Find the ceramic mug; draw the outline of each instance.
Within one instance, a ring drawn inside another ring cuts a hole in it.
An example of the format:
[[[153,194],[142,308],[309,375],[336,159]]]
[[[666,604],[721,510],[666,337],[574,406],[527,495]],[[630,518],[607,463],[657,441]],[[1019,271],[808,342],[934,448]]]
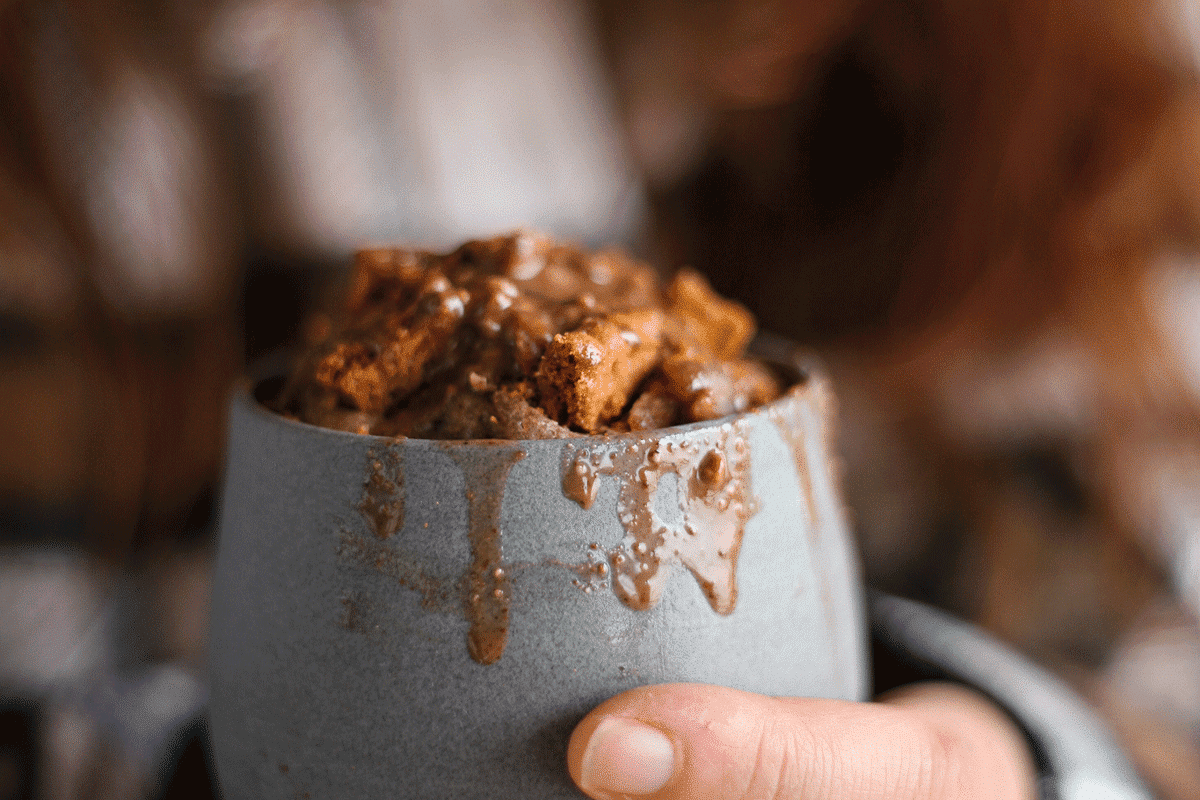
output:
[[[389,439],[328,430],[285,419],[262,406],[249,386],[233,398],[212,611],[210,724],[218,776],[225,798],[581,798],[565,770],[565,748],[572,727],[601,700],[641,684],[702,681],[771,695],[866,699],[869,664],[860,577],[832,464],[833,398],[826,378],[808,368],[785,397],[744,415],[645,433],[533,441],[455,442]]]

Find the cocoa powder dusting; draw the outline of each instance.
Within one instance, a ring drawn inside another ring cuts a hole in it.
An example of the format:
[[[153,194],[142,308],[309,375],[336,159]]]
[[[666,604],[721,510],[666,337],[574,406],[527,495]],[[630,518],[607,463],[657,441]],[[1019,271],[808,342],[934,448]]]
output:
[[[587,509],[594,502],[600,476],[612,476],[618,483],[617,513],[627,536],[608,553],[613,591],[624,604],[635,610],[647,610],[657,604],[676,562],[688,569],[699,584],[712,608],[719,614],[731,614],[737,599],[736,566],[745,525],[758,508],[749,481],[749,447],[737,423],[727,423],[716,430],[692,435],[687,442],[633,440],[625,446],[594,453],[586,449],[568,448],[563,462],[563,493]],[[655,510],[655,496],[668,472],[676,474],[675,496],[665,502],[678,504],[679,521],[665,522]]]
[[[495,663],[502,655],[507,641],[511,596],[509,570],[504,561],[500,518],[503,496],[501,492],[472,491],[470,487],[505,486],[510,468],[525,457],[525,452],[517,447],[496,444],[467,450],[448,443],[444,448],[463,470],[468,508],[468,534],[471,551],[471,561],[463,580],[464,592],[463,606],[469,622],[468,649],[472,659],[483,665]]]

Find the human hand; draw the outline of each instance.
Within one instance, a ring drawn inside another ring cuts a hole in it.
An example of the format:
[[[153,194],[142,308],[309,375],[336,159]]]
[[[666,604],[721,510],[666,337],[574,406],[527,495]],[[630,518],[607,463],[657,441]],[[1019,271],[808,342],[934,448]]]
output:
[[[1034,768],[1024,738],[1006,715],[983,698],[957,684],[919,684],[885,695],[877,704],[802,698],[774,698],[723,688],[689,683],[640,687],[610,699],[588,715],[575,729],[568,748],[569,773],[582,790],[597,800],[648,798],[655,800],[801,800],[835,798],[842,800],[949,800],[968,797],[992,800],[1030,800],[1035,797]]]

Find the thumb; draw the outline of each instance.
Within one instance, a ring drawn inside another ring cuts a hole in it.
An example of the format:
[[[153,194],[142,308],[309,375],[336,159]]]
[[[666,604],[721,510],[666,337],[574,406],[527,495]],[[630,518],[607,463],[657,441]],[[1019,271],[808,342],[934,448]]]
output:
[[[1032,761],[1020,733],[1001,711],[969,690],[946,684],[918,685],[874,703],[795,698],[774,698],[711,686],[676,684],[638,688],[613,698],[594,710],[575,729],[568,748],[568,769],[581,790],[597,800],[648,798],[655,800],[801,800],[836,797],[851,800],[946,800],[977,797],[992,800],[1026,800],[1035,796]]]

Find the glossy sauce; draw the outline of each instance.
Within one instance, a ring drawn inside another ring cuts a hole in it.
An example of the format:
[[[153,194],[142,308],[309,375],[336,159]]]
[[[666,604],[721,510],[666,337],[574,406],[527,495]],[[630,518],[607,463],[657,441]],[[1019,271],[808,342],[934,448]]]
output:
[[[511,467],[525,457],[525,452],[516,446],[496,444],[465,448],[447,443],[445,449],[463,470],[468,511],[468,534],[472,559],[463,580],[464,608],[469,624],[468,649],[472,659],[483,665],[495,663],[502,656],[507,642],[511,599],[511,580],[508,567],[504,562],[500,516],[503,499],[503,491]],[[498,487],[497,491],[476,491],[472,487]]]
[[[736,566],[746,523],[757,510],[749,478],[749,448],[739,423],[734,422],[710,431],[691,434],[683,441],[639,439],[614,444],[606,441],[594,450],[572,446],[566,447],[562,472],[563,493],[587,510],[595,503],[601,476],[615,477],[618,486],[617,515],[627,535],[607,554],[612,590],[625,605],[636,610],[648,610],[658,603],[676,565],[686,568],[698,583],[712,608],[721,615],[733,612],[737,597]],[[659,502],[678,507],[678,518],[664,521],[655,509]],[[676,476],[674,497],[656,498],[658,492],[668,490],[661,478],[670,473]]]
[[[362,496],[358,507],[370,530],[378,539],[385,540],[396,534],[403,527],[404,513],[404,482],[399,456],[392,448],[372,448],[367,457],[367,476],[364,481]]]

